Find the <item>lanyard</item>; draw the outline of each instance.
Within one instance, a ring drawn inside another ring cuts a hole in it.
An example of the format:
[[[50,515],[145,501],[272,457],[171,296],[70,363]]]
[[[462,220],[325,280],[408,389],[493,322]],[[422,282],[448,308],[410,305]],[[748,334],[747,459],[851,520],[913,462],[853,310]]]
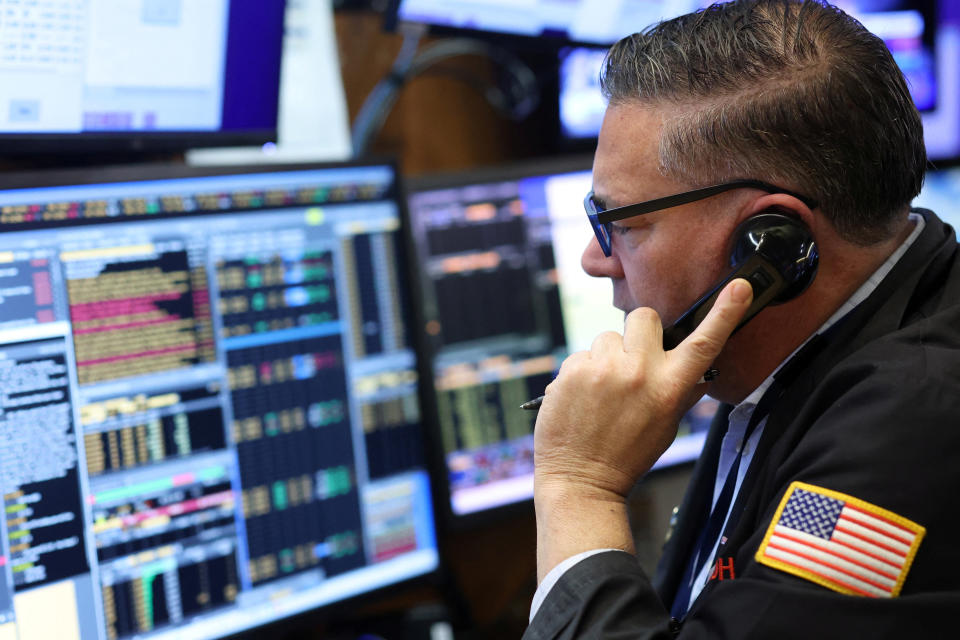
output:
[[[694,545],[696,552],[690,556],[671,609],[671,616],[678,620],[683,620],[689,605],[694,577],[698,575],[707,561],[714,544],[719,537],[731,505],[739,469],[747,442],[752,434],[768,413],[774,399],[780,395],[772,384],[754,410],[749,421],[736,456],[728,472],[720,494]]]
[[[671,609],[671,616],[677,620],[683,620],[689,607],[694,579],[702,570],[708,560],[714,560],[709,556],[715,543],[719,538],[734,498],[734,492],[739,469],[747,442],[757,427],[768,415],[787,387],[822,348],[826,342],[823,338],[832,331],[828,330],[825,334],[819,334],[810,339],[774,376],[773,381],[756,406],[749,421],[736,457],[727,475],[720,494],[697,538],[677,590]],[[737,514],[730,513],[730,520],[727,524],[728,529],[736,524]]]

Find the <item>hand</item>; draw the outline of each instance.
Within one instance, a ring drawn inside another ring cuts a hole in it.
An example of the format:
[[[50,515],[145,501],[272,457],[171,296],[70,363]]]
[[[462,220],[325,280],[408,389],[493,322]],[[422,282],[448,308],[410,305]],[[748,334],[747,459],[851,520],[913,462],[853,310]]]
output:
[[[662,326],[657,312],[648,308],[636,309],[627,316],[623,336],[609,331],[597,337],[590,351],[573,354],[564,362],[556,379],[547,387],[535,428],[535,464],[538,489],[551,485],[581,489],[614,498],[625,498],[637,479],[647,472],[673,441],[679,420],[704,392],[697,382],[714,361],[750,304],[752,291],[748,283],[740,278],[728,285],[698,329],[672,351],[665,352],[662,347]]]
[[[562,560],[591,549],[615,548],[633,552],[633,540],[626,511],[626,497],[638,477],[647,472],[675,438],[679,418],[703,393],[696,384],[715,359],[752,301],[751,286],[740,278],[727,285],[698,329],[672,351],[662,349],[662,326],[657,312],[644,307],[628,314],[623,336],[610,332],[597,337],[590,351],[573,354],[563,364],[556,380],[548,386],[537,419],[534,438],[538,582]]]

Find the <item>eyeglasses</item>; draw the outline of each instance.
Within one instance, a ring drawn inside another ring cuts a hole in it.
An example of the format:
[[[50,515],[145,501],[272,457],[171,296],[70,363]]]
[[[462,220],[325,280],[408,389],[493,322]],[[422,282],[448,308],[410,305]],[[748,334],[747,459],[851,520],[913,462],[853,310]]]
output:
[[[751,180],[737,180],[665,197],[606,210],[599,207],[594,199],[594,191],[589,191],[584,200],[584,207],[600,246],[605,256],[611,257],[611,234],[612,222],[682,205],[705,199],[724,192],[737,189],[748,188],[758,189],[773,194],[786,194],[797,198],[811,209],[818,208],[818,203],[814,200],[793,192],[761,181]]]

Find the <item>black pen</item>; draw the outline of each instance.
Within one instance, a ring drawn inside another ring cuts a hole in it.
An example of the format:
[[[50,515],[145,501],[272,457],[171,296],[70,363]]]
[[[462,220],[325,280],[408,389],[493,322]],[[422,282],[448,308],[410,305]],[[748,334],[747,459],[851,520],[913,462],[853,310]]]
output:
[[[538,410],[540,407],[545,397],[542,395],[534,399],[528,401],[520,405],[520,408],[524,410]]]
[[[524,410],[538,410],[546,397],[542,395],[530,400],[520,405],[520,408]],[[697,381],[697,384],[708,382],[714,380],[719,374],[719,370],[711,368],[707,370],[700,380]]]

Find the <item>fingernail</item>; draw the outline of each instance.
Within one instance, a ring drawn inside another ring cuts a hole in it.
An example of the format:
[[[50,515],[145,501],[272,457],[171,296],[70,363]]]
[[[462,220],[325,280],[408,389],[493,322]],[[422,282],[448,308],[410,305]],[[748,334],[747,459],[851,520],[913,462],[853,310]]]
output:
[[[752,289],[748,283],[739,281],[735,281],[730,293],[732,301],[736,303],[742,303],[747,301],[750,297],[752,293]]]

